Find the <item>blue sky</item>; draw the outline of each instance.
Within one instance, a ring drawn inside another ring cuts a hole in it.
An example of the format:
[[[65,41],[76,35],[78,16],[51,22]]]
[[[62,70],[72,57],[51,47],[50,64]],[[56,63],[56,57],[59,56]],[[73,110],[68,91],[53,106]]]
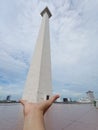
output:
[[[22,92],[25,84],[26,78],[30,64],[36,42],[37,37],[40,26],[41,20],[40,12],[44,9],[45,6],[48,6],[51,11],[53,16],[50,20],[50,25],[51,47],[52,72],[53,92],[56,93],[60,93],[64,97],[68,97],[77,98],[85,96],[85,92],[89,90],[93,90],[97,99],[98,97],[98,42],[98,0],[57,0],[59,1],[51,0],[18,0],[20,1],[14,0],[0,0],[0,97],[6,95],[10,94],[15,97],[19,96],[20,97],[22,96]]]

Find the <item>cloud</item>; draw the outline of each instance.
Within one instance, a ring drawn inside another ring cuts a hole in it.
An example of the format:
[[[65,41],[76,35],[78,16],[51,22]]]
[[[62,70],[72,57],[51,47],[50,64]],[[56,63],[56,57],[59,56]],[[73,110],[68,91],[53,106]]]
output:
[[[73,91],[66,89],[62,89],[63,96],[64,95],[68,97],[72,96],[73,97],[78,97],[84,94],[82,93]]]
[[[21,96],[23,92],[23,87],[24,83],[18,84],[19,83],[15,84],[11,84],[7,85],[9,84],[0,86],[0,96],[4,96],[2,97],[9,95],[10,95],[14,97],[21,97]]]
[[[82,93],[88,90],[93,90],[98,94],[98,68],[97,70],[98,62],[97,58],[98,56],[98,52],[97,50],[98,46],[97,42],[98,24],[98,20],[97,16],[98,12],[98,0],[93,1],[85,0],[84,1],[78,0],[64,0],[58,1],[52,0],[37,0],[33,1],[31,0],[25,1],[27,0],[21,0],[17,2],[16,0],[9,2],[6,0],[0,2],[0,19],[1,17],[0,24],[0,81],[1,85],[4,84],[16,84],[21,81],[25,82],[26,77],[29,67],[37,37],[41,21],[40,13],[46,5],[50,8],[53,16],[50,20],[50,28],[51,44],[51,48],[52,70],[54,91],[67,90],[65,91],[72,89],[72,93],[70,90],[70,94],[74,93],[74,96],[82,92]],[[63,84],[70,84],[66,85]]]
[[[6,53],[6,52],[2,50],[0,53],[0,58],[1,56],[0,61],[1,65],[0,66],[0,70],[1,74],[0,74],[2,78],[1,82],[2,80],[5,81],[9,80],[9,82],[18,82],[19,80],[19,82],[23,79],[25,79],[25,76],[27,72],[26,73],[27,67],[27,66],[25,62],[18,58],[19,59],[15,58],[8,53]]]

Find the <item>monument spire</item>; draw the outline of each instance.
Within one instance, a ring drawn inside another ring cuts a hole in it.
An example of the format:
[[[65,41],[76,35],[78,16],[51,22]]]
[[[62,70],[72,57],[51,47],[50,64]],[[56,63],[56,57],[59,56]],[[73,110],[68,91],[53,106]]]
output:
[[[52,16],[52,15],[49,9],[48,8],[49,7],[47,7],[40,13],[42,17],[45,13],[47,13],[49,18]]]
[[[52,86],[51,69],[51,64],[50,47],[50,43],[49,26],[49,18],[52,16],[50,11],[49,10],[47,6],[41,13],[42,19],[41,26],[39,32],[35,49],[32,61],[31,62],[31,63],[28,74],[25,87],[24,89],[23,98],[24,100],[28,100],[30,102],[37,102],[41,101],[45,99],[48,99],[52,94]]]

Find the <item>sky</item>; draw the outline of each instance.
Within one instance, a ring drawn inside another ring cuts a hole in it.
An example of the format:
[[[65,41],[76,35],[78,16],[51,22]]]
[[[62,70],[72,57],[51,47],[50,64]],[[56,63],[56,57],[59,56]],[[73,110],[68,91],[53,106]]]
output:
[[[26,79],[34,49],[35,45],[42,18],[39,13],[47,6],[48,6],[52,14],[50,21],[50,31],[51,51],[52,73],[52,77],[53,93],[59,93],[63,97],[68,97],[74,99],[78,98],[83,97],[88,90],[94,91],[95,97],[98,98],[98,42],[98,0],[57,0],[59,1],[53,0],[0,0],[0,98],[1,98],[7,95],[11,95],[15,98],[21,98],[25,84]]]

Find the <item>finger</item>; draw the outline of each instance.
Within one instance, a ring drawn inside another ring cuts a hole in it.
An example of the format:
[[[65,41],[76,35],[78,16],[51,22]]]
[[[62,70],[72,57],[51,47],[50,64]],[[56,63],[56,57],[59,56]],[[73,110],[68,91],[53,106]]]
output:
[[[50,105],[60,97],[59,95],[55,95],[48,100]]]
[[[48,100],[44,102],[43,103],[42,105],[41,103],[41,107],[44,113],[45,113],[55,100],[61,96],[58,95],[56,95],[52,97]]]

